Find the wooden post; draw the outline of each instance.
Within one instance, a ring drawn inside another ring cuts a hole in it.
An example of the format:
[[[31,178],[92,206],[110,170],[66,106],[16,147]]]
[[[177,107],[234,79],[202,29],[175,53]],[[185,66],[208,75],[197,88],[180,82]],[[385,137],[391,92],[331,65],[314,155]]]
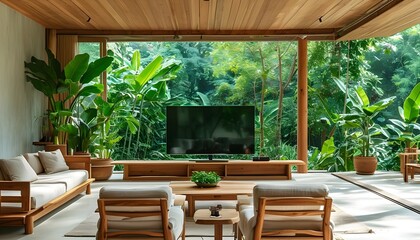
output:
[[[297,98],[298,106],[297,113],[298,111],[297,122],[297,159],[303,161],[307,164],[303,166],[298,166],[298,173],[307,173],[308,149],[308,109],[307,104],[308,98],[307,75],[308,71],[307,69],[308,65],[307,46],[307,40],[300,38],[298,40],[298,94]]]
[[[57,39],[56,30],[54,29],[46,29],[46,46],[51,50],[54,55],[56,55],[57,45]]]

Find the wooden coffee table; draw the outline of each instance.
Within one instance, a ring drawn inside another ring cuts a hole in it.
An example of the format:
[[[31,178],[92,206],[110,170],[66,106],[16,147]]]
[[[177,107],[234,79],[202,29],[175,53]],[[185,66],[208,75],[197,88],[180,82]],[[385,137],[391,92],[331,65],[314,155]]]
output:
[[[196,184],[190,181],[173,181],[169,184],[174,194],[185,195],[188,202],[188,216],[192,217],[195,212],[195,201],[212,200],[237,200],[237,195],[247,195],[251,196],[253,192],[253,188],[256,184],[252,182],[240,181],[220,181],[217,187],[207,188],[200,188],[196,186]]]
[[[200,209],[195,212],[194,217],[193,217],[196,224],[213,224],[214,226],[214,239],[217,240],[222,240],[223,236],[223,225],[226,224],[235,224],[239,222],[239,216],[238,212],[234,209],[224,209],[220,210],[220,216],[218,217],[212,217],[210,216],[211,214],[210,210],[206,209]]]

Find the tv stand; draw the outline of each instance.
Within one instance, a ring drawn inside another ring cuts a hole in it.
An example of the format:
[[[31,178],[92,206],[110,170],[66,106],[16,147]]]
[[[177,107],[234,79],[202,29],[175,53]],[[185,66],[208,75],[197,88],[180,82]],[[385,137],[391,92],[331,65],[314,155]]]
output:
[[[196,160],[191,160],[189,161],[199,162],[197,163],[202,162],[202,163],[209,162],[207,163],[216,162],[229,162],[229,160],[223,159],[198,159]]]
[[[288,180],[292,179],[291,174],[291,167],[306,164],[300,160],[273,160],[260,162],[249,160],[233,160],[221,162],[217,160],[192,161],[186,160],[128,160],[119,161],[113,161],[113,164],[121,164],[124,166],[123,175],[124,180],[164,181],[177,181],[190,180],[193,171],[213,171],[219,174],[223,180]]]

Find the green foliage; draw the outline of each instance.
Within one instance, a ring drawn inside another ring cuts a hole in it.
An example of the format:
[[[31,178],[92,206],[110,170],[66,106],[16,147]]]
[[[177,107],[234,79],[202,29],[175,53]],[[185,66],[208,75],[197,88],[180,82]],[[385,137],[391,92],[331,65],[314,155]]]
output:
[[[212,171],[193,171],[191,177],[191,181],[195,183],[209,183],[207,184],[218,183],[221,179],[221,178],[216,172]]]
[[[390,97],[379,101],[373,104],[371,104],[365,91],[360,87],[355,87],[349,94],[350,103],[349,107],[350,113],[340,114],[340,120],[338,125],[350,130],[345,138],[353,144],[357,150],[355,156],[359,155],[364,156],[374,156],[380,153],[382,143],[386,142],[386,139],[376,138],[382,134],[387,136],[387,134],[382,127],[372,120],[383,110],[393,103],[395,97]]]
[[[420,125],[417,121],[419,116],[420,100],[420,83],[418,83],[407,97],[404,102],[403,108],[399,106],[398,108],[400,114],[401,120],[397,119],[390,119],[391,124],[387,124],[388,129],[394,134],[390,138],[393,143],[399,145],[401,149],[402,147],[409,148],[414,147],[418,144],[419,140],[418,131],[420,131]]]
[[[116,159],[139,159],[152,158],[153,154],[163,150],[161,141],[164,141],[164,128],[165,118],[163,104],[170,99],[170,94],[168,90],[167,81],[173,80],[176,72],[180,70],[180,62],[172,59],[164,61],[162,56],[156,56],[146,64],[142,66],[141,55],[139,51],[134,51],[131,56],[131,60],[125,59],[123,55],[118,64],[114,66],[110,74],[112,79],[109,85],[110,90],[109,99],[115,103],[123,92],[126,96],[121,104],[125,108],[121,112],[121,116],[125,116],[125,121],[119,121],[112,125],[119,130],[112,129],[108,130],[112,132],[117,131],[120,136],[123,136],[121,140],[116,143],[114,154]],[[113,54],[118,56],[124,51],[120,49]]]
[[[76,113],[76,105],[84,99],[80,98],[86,98],[102,92],[104,87],[100,84],[89,84],[111,65],[113,57],[104,57],[89,63],[89,55],[85,53],[77,55],[64,67],[64,71],[61,71],[61,65],[50,50],[46,49],[48,57],[48,63],[42,60],[32,57],[30,62],[25,62],[27,81],[31,82],[36,89],[44,93],[48,98],[50,104],[50,108],[48,113],[53,129],[53,135],[57,143],[66,143],[67,137],[64,133],[59,137],[59,132],[75,132],[70,126],[70,117]],[[64,94],[64,99],[59,97],[58,94]],[[82,123],[78,125],[82,127]]]

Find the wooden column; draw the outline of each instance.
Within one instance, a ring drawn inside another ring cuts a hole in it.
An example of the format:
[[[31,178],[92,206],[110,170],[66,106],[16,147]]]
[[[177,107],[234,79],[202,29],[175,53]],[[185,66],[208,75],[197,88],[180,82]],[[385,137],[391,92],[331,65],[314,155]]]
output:
[[[303,161],[307,164],[303,166],[298,166],[298,173],[305,173],[309,170],[307,168],[308,152],[308,108],[307,104],[308,100],[308,92],[307,69],[308,65],[307,46],[307,40],[299,38],[298,41],[298,94],[297,98],[298,106],[297,113],[298,111],[297,122],[297,159]]]
[[[46,29],[46,47],[50,49],[54,55],[56,55],[57,45],[57,39],[56,30],[54,29]]]

